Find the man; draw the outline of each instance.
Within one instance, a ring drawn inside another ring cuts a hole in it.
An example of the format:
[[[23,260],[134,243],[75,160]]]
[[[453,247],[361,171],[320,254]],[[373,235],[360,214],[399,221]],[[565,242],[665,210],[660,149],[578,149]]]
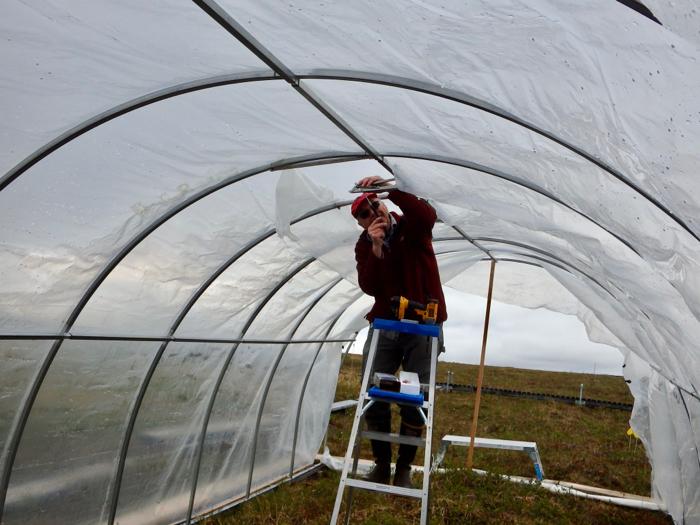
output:
[[[425,304],[431,299],[437,299],[439,305],[437,322],[441,324],[447,316],[437,263],[432,245],[432,229],[436,220],[436,213],[428,203],[408,193],[396,189],[388,191],[388,199],[398,206],[404,215],[390,213],[385,204],[372,193],[364,193],[352,203],[351,212],[363,230],[355,246],[358,278],[361,289],[376,300],[366,317],[370,322],[377,317],[390,319],[394,318],[390,297],[401,296]],[[429,383],[430,367],[430,338],[412,334],[381,331],[372,372],[396,373],[401,365],[405,371],[418,373],[421,383]],[[392,453],[390,442],[371,440],[375,464],[367,479],[376,483],[389,484]],[[417,448],[410,445],[400,444],[393,485],[411,488],[410,467],[415,457]],[[391,430],[391,409],[387,403],[375,403],[367,412],[365,418],[369,430],[387,432]],[[415,408],[402,406],[400,434],[418,437],[422,435],[424,422]],[[361,187],[369,187],[382,179],[376,176],[364,178],[356,184]],[[362,354],[366,363],[372,336],[371,330]]]

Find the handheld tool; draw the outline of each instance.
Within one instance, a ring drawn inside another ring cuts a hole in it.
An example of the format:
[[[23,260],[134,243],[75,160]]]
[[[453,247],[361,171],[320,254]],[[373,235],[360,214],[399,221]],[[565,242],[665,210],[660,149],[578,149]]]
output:
[[[378,181],[374,184],[370,186],[361,186],[355,185],[350,189],[350,193],[376,193],[385,192],[391,190],[396,189],[394,177],[389,179],[383,179]]]
[[[437,319],[438,307],[438,301],[435,299],[428,299],[427,305],[414,301],[410,300],[402,296],[395,296],[390,299],[395,316],[397,320],[403,320],[407,312],[412,313],[419,317],[424,324],[435,324]]]

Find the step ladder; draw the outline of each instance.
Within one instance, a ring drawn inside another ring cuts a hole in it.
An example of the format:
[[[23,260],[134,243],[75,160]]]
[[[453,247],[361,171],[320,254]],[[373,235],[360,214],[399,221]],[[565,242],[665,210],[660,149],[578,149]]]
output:
[[[438,346],[439,326],[403,321],[386,320],[377,318],[373,323],[373,334],[365,367],[357,405],[330,524],[337,525],[345,489],[349,488],[345,516],[345,524],[349,523],[351,513],[353,490],[360,489],[421,499],[421,512],[420,525],[428,524],[429,498],[429,488],[431,468],[431,449]],[[428,400],[424,401],[422,396],[396,395],[375,389],[368,391],[379,335],[382,330],[415,334],[431,337],[430,375]],[[356,478],[360,446],[360,438],[377,440],[423,447],[424,453],[423,483],[420,489],[407,488],[370,482]],[[426,425],[425,438],[405,436],[397,434],[360,430],[366,412],[375,402],[387,402],[402,405],[414,406],[418,410]]]

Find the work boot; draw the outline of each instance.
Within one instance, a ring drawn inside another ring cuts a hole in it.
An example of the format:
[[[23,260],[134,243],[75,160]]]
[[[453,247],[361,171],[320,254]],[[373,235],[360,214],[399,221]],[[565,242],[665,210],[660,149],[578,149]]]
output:
[[[398,452],[397,465],[411,465],[414,461],[416,455],[417,447],[413,445],[405,444],[400,444]],[[417,437],[422,437],[423,426],[418,426],[410,424],[404,421],[403,420],[400,429],[400,433],[402,436]]]
[[[370,472],[365,476],[364,480],[375,483],[390,485],[391,470],[390,465],[391,464],[382,462],[383,463],[376,463]]]
[[[411,465],[397,465],[396,468],[393,481],[394,486],[413,489],[414,487],[411,481]]]
[[[364,480],[384,484],[390,484],[390,466],[392,458],[392,454],[391,443],[380,440],[371,440],[372,455],[374,459],[375,465],[372,470]],[[369,413],[371,410],[382,403],[378,403],[368,410],[368,415],[366,422],[368,430],[383,433],[391,432],[390,413],[388,417],[381,412],[375,420],[376,412]]]

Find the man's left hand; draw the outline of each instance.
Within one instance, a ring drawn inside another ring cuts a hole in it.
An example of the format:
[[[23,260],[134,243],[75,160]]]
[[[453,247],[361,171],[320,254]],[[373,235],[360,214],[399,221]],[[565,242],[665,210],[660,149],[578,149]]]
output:
[[[382,177],[378,176],[370,176],[364,178],[359,181],[358,181],[356,185],[360,187],[367,187],[378,184],[379,183],[384,180]]]

